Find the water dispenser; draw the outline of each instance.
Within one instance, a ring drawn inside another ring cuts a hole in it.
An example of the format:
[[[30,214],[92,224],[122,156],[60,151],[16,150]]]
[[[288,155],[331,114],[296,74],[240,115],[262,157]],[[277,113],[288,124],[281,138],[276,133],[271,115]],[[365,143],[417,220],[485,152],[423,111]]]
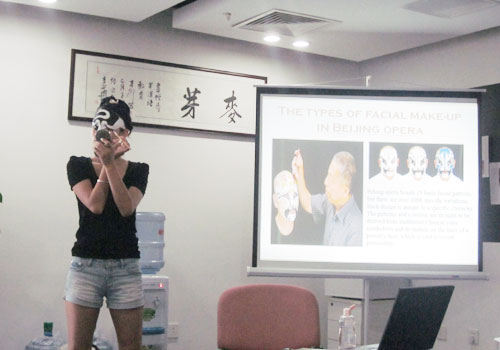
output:
[[[142,277],[145,300],[145,304],[143,314],[143,330],[142,345],[160,345],[165,344],[166,349],[167,337],[168,315],[168,277],[164,276],[150,275],[143,275]]]
[[[136,225],[139,249],[141,257],[140,258],[141,269],[144,274],[155,274],[164,266],[163,253],[165,245],[164,242],[164,225],[165,217],[162,213],[154,212],[136,212]]]
[[[142,349],[155,350],[159,349],[164,350],[167,348],[168,308],[168,299],[169,281],[167,276],[155,275],[164,265],[163,255],[164,245],[164,225],[165,217],[162,213],[152,212],[137,212],[136,219],[137,236],[139,241],[140,261],[145,302],[143,313]]]

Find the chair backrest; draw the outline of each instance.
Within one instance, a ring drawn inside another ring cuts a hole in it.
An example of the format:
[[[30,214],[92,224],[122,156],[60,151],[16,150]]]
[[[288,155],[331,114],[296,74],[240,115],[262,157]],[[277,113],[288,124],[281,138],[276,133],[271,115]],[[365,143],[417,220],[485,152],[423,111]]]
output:
[[[304,288],[295,286],[274,284],[253,284],[228,289],[220,296],[218,306],[218,336],[217,341],[219,349],[232,350],[281,350],[285,348],[318,347],[320,343],[319,308],[316,298],[312,292]]]

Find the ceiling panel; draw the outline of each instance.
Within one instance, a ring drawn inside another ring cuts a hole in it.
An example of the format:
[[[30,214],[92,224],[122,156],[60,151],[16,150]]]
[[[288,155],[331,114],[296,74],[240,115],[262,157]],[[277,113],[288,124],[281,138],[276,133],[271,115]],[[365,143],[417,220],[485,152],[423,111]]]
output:
[[[172,26],[175,28],[256,43],[312,53],[359,62],[365,60],[457,37],[500,26],[500,0],[232,0],[60,0],[54,4],[47,5],[35,0],[12,0],[7,2],[44,7],[84,14],[138,22],[168,9],[173,11]],[[269,45],[263,41],[263,36],[269,32],[281,33],[281,41]],[[270,17],[265,23],[247,23],[276,12],[283,13],[275,18]],[[294,48],[291,43],[297,39],[306,40],[311,44],[305,48]]]

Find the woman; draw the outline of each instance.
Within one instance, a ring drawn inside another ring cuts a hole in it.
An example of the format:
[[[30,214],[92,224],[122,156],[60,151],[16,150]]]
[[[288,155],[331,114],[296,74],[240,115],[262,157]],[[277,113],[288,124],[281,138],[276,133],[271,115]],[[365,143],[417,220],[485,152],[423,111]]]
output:
[[[90,350],[100,308],[105,297],[115,328],[120,350],[139,350],[141,347],[143,295],[139,257],[138,242],[135,225],[135,211],[146,190],[149,168],[147,164],[128,161],[121,157],[131,148],[127,139],[133,128],[128,105],[123,100],[118,100],[111,96],[102,100],[92,124],[93,148],[95,156],[91,158],[72,156],[67,165],[68,181],[77,198],[79,214],[79,227],[76,234],[76,241],[72,249],[73,258],[67,278],[65,295],[68,332],[68,350]],[[109,131],[109,139],[94,140],[96,135],[106,134],[105,130]]]

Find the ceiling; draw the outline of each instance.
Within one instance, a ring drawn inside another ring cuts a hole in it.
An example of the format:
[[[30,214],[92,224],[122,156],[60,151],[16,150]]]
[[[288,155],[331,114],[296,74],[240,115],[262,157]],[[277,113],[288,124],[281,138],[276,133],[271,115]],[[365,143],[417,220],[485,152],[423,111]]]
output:
[[[193,1],[171,0],[60,0],[56,4],[47,5],[35,0],[13,0],[9,2],[38,6],[91,15],[138,22],[170,8],[173,13],[172,24],[174,28],[296,50],[349,60],[357,62],[466,35],[500,26],[500,0],[199,0]],[[281,33],[281,39],[278,43],[268,44],[264,43],[263,38],[266,32]],[[311,42],[307,48],[295,49],[291,44],[295,39],[302,39]]]

